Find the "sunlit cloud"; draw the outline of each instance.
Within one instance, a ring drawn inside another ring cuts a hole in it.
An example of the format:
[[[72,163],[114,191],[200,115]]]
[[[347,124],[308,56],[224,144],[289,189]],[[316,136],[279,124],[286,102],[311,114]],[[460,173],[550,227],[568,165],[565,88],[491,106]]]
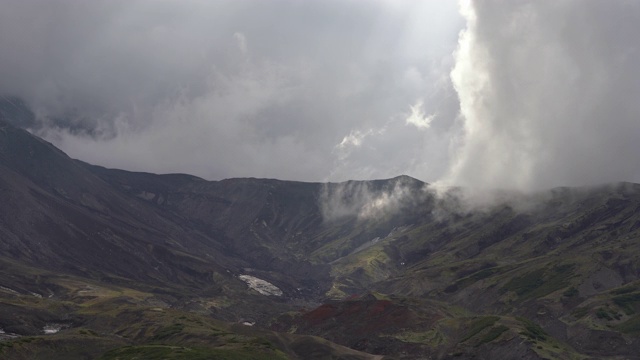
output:
[[[406,120],[406,124],[412,125],[421,130],[428,129],[431,125],[431,123],[436,116],[433,114],[427,116],[424,112],[422,108],[423,108],[423,101],[421,100],[414,105],[410,107],[411,112],[409,116],[408,116]]]

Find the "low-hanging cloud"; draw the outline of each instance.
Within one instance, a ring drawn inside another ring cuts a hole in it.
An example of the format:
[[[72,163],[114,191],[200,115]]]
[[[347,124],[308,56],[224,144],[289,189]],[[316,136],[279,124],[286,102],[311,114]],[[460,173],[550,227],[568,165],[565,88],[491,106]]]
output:
[[[416,206],[423,206],[427,198],[434,195],[426,185],[412,178],[404,176],[387,180],[374,182],[370,181],[351,181],[339,183],[324,183],[320,191],[318,202],[324,221],[332,221],[345,218],[354,218],[360,221],[367,220],[376,220],[390,214],[394,214],[403,209],[408,208],[415,209]]]
[[[440,184],[459,185],[480,188],[505,188],[526,190],[640,179],[640,158],[638,154],[640,139],[640,74],[638,67],[640,55],[640,3],[636,1],[563,0],[559,1],[481,1],[465,2],[460,6],[468,26],[461,34],[451,77],[460,101],[460,119],[464,130],[453,149],[453,159],[447,176],[440,180]]]

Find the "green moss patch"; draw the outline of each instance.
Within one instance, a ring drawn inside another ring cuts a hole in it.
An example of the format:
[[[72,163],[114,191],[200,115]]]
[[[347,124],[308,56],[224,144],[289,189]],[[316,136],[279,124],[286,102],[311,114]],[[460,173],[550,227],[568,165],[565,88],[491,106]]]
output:
[[[498,325],[491,328],[489,330],[482,338],[476,346],[478,346],[485,343],[488,343],[496,339],[503,333],[509,329],[507,326],[502,325]]]
[[[184,325],[180,323],[175,323],[171,325],[163,328],[162,328],[157,332],[155,334],[150,340],[153,341],[162,341],[167,339],[182,332],[184,329]]]
[[[483,330],[489,327],[494,325],[500,318],[496,316],[485,316],[487,317],[482,317],[475,320],[469,324],[468,329],[463,337],[460,342],[464,342],[470,339],[475,336]]]
[[[640,334],[640,315],[636,315],[616,327],[616,329],[624,333],[632,334],[636,335]]]
[[[624,310],[627,315],[632,315],[636,312],[636,308],[640,303],[640,292],[635,292],[633,293],[628,293],[621,295],[613,297],[612,300],[615,304]]]
[[[523,318],[516,318],[524,326],[524,330],[520,334],[532,340],[537,341],[545,341],[548,337],[548,335],[541,327],[530,320]]]
[[[546,269],[544,268],[538,269],[523,275],[512,278],[508,283],[503,286],[502,292],[511,291],[515,292],[518,296],[524,299],[533,298],[539,298],[566,287],[570,284],[568,280],[573,274],[573,270],[575,266],[572,264],[563,264]]]

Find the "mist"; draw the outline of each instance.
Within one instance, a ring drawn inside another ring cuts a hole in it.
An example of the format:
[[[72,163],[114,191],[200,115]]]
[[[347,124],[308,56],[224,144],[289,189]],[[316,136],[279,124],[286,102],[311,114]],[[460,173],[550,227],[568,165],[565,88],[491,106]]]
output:
[[[337,183],[325,183],[320,190],[318,202],[323,219],[328,222],[346,218],[354,218],[359,221],[378,220],[390,214],[395,214],[404,209],[414,209],[419,206],[424,206],[429,198],[434,196],[434,192],[429,189],[427,184],[406,176],[402,176],[383,181],[352,181]]]

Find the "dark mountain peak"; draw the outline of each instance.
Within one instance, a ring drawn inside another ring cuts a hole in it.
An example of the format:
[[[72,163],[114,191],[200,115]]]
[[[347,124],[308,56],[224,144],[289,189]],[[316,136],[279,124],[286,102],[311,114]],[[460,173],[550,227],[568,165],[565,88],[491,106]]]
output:
[[[61,178],[68,178],[69,181],[73,181],[72,177],[78,173],[78,168],[66,154],[48,142],[34,135],[23,129],[18,128],[6,121],[2,123],[0,131],[0,165],[5,166],[9,170],[18,172],[43,185],[49,181],[51,186]]]
[[[364,184],[368,183],[373,184],[394,183],[403,183],[412,184],[429,185],[426,183],[407,175],[401,175],[391,178],[383,179],[361,180],[348,180],[341,182],[329,182],[326,184]]]
[[[288,180],[268,178],[245,177],[243,178],[228,178],[219,181],[222,182],[229,182],[229,183],[233,182],[237,183],[254,184],[279,185],[285,185],[295,183],[318,184],[317,182],[298,181],[292,180]]]
[[[0,122],[6,122],[20,128],[31,128],[37,125],[35,115],[28,105],[20,98],[13,96],[8,96],[0,96]]]
[[[423,182],[422,181],[407,175],[399,175],[388,180],[400,181],[407,182],[415,182],[423,184],[427,184]]]
[[[402,175],[396,177],[385,179],[363,180],[351,180],[339,183],[328,183],[328,185],[332,187],[345,188],[351,187],[352,188],[360,188],[365,187],[373,191],[391,190],[395,188],[400,188],[414,190],[418,190],[423,188],[429,184],[406,175]]]
[[[387,182],[396,186],[399,186],[416,189],[421,188],[430,185],[427,183],[407,175],[401,175],[393,178],[388,179],[384,180],[380,180]]]

